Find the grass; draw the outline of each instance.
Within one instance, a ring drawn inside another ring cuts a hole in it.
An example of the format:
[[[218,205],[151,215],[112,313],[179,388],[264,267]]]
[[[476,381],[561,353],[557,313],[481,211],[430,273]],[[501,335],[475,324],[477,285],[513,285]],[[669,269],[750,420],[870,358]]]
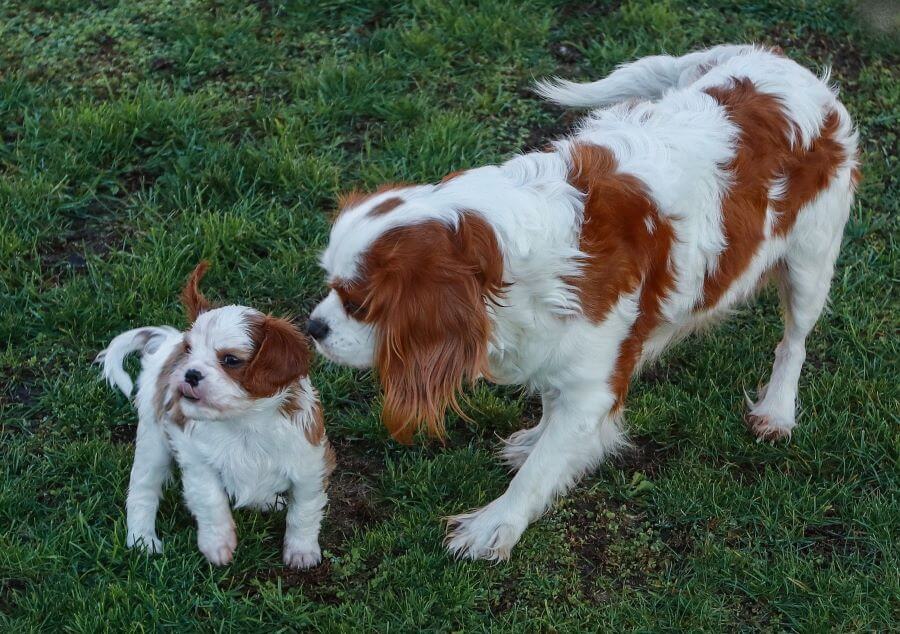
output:
[[[4,0],[0,2],[0,367],[0,630],[13,631],[192,629],[442,631],[515,630],[892,630],[900,621],[898,373],[898,117],[900,66],[895,19],[868,20],[877,3],[690,0],[556,3],[543,0],[317,2]],[[573,115],[539,103],[527,90],[531,79],[551,74],[596,79],[624,60],[664,50],[675,54],[728,40],[779,43],[791,57],[818,68],[828,63],[861,132],[865,179],[848,228],[830,305],[809,342],[809,358],[801,383],[801,424],[789,445],[754,444],[742,424],[743,390],[753,390],[766,377],[781,327],[771,292],[723,326],[674,350],[635,384],[627,414],[636,449],[585,481],[526,533],[509,564],[454,562],[442,550],[442,516],[485,503],[501,492],[508,478],[493,455],[498,440],[534,416],[535,404],[519,392],[479,386],[469,400],[474,425],[452,420],[446,446],[430,440],[410,449],[391,443],[378,421],[378,394],[371,376],[319,363],[314,369],[340,465],[323,534],[324,564],[310,572],[291,572],[279,564],[284,515],[236,514],[241,542],[233,565],[212,569],[196,550],[191,519],[171,486],[158,518],[167,553],[151,558],[125,550],[124,498],[136,417],[126,401],[99,382],[89,360],[114,334],[136,325],[185,324],[175,296],[187,272],[201,256],[213,261],[207,294],[277,312],[304,315],[324,292],[317,261],[337,193],[390,180],[433,181],[452,170],[498,160],[564,132]]]

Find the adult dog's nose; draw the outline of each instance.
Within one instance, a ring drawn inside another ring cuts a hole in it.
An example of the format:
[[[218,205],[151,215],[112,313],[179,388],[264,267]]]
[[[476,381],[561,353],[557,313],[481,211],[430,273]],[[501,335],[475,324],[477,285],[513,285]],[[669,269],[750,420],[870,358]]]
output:
[[[322,320],[318,319],[310,319],[307,323],[306,328],[307,334],[315,340],[321,340],[325,338],[330,331],[328,324]]]
[[[184,379],[191,387],[196,387],[202,379],[203,377],[202,373],[197,370],[193,369],[189,369],[185,374]]]

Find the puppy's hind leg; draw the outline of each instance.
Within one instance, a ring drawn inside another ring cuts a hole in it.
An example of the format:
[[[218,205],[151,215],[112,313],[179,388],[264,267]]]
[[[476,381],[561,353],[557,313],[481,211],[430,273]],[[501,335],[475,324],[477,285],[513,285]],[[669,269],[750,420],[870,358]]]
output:
[[[285,564],[292,568],[308,568],[316,565],[322,560],[318,537],[327,501],[325,489],[326,482],[334,467],[334,453],[326,439],[321,446],[322,453],[319,458],[319,468],[316,472],[308,474],[298,474],[292,485],[289,496],[283,558]]]

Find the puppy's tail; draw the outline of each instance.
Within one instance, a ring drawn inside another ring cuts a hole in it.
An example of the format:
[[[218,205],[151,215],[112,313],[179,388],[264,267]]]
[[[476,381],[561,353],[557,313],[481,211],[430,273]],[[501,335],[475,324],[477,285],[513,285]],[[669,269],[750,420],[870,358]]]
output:
[[[93,363],[102,364],[103,376],[110,385],[118,387],[126,396],[130,397],[133,390],[133,381],[124,368],[124,360],[131,353],[138,352],[142,354],[155,352],[168,337],[181,335],[178,331],[170,327],[145,327],[130,330],[115,337],[106,348],[97,355]]]
[[[610,105],[631,99],[658,99],[668,90],[684,83],[691,82],[704,72],[730,58],[760,49],[751,45],[722,45],[680,57],[664,55],[646,57],[620,66],[608,76],[595,82],[579,83],[559,78],[538,81],[534,89],[541,97],[562,106],[591,108]]]

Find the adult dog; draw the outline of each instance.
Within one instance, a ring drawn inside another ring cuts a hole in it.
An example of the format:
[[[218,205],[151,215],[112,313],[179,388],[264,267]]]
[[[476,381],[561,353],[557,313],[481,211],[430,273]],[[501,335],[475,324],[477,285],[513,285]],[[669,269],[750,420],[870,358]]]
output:
[[[314,309],[307,329],[321,353],[336,362],[356,367],[376,366],[384,394],[383,420],[396,438],[407,442],[421,423],[440,434],[447,406],[456,408],[459,389],[479,378],[530,386],[542,395],[543,415],[538,426],[512,434],[500,454],[517,472],[505,494],[481,509],[451,518],[447,546],[459,557],[505,559],[527,526],[587,471],[625,442],[620,420],[630,380],[639,367],[675,341],[749,297],[769,276],[777,280],[786,323],[768,384],[747,414],[752,431],[761,439],[787,438],[795,425],[795,403],[807,337],[824,306],[858,178],[856,136],[849,114],[826,82],[776,51],[752,46],[723,46],[679,57],[649,57],[621,67],[603,80],[582,85],[560,80],[538,85],[539,93],[558,104],[595,108],[570,136],[505,163],[451,174],[438,184],[384,186],[374,193],[346,195],[321,260],[332,292]]]

